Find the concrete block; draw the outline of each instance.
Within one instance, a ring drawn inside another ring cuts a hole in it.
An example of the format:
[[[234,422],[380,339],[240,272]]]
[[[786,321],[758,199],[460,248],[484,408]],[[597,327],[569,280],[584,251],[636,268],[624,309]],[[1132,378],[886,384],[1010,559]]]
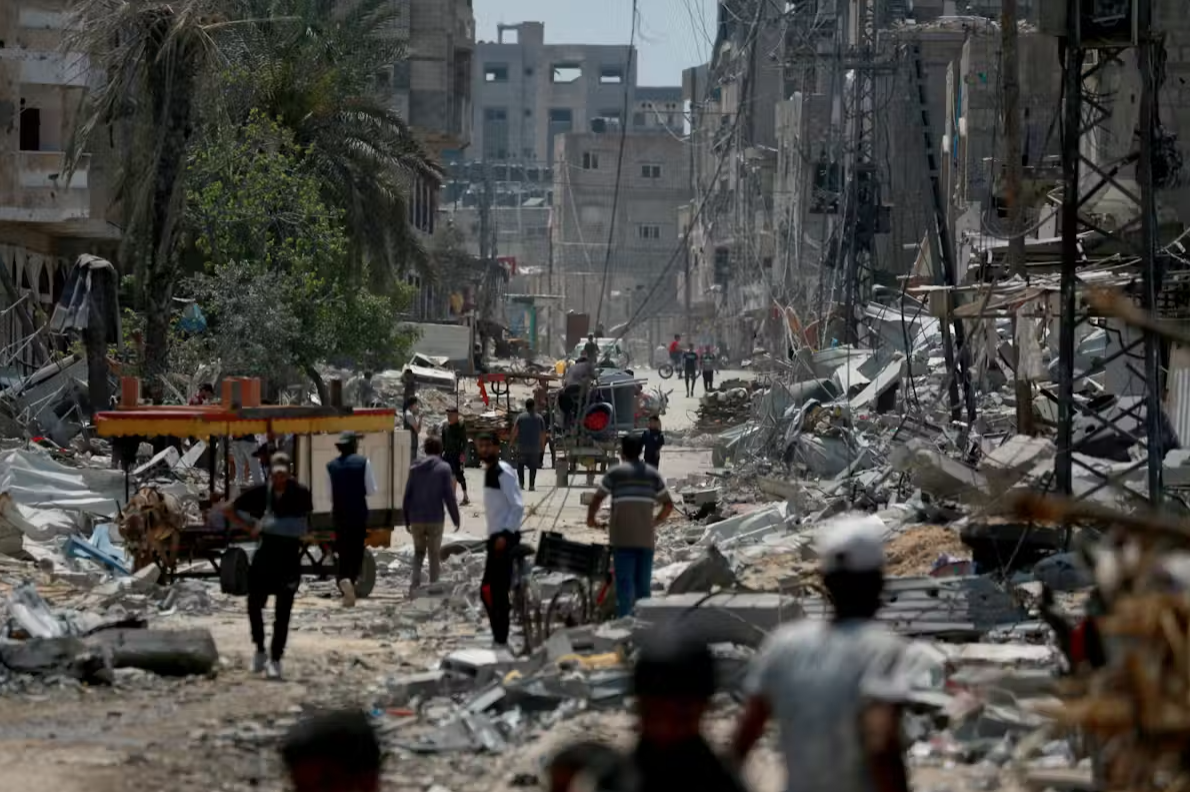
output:
[[[518,665],[515,659],[506,653],[499,653],[494,650],[474,648],[458,650],[444,657],[440,664],[440,670],[453,674],[475,680],[477,685],[487,684]]]
[[[389,706],[398,707],[403,706],[416,697],[431,697],[446,692],[450,688],[448,675],[442,669],[414,674],[405,675],[388,679],[385,683],[388,695],[387,701]]]
[[[710,642],[758,646],[767,634],[782,624],[803,617],[803,611],[793,598],[777,594],[727,594],[708,598],[705,594],[694,593],[657,597],[637,602],[635,614],[640,624],[634,629],[634,639],[640,639],[655,629],[682,620],[683,625],[700,632]]]

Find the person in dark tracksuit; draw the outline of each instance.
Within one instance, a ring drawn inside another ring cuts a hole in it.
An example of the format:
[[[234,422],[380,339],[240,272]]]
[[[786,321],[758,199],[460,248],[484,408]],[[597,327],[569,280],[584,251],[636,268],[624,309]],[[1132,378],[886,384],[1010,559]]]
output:
[[[461,505],[466,506],[470,504],[465,473],[467,446],[469,441],[466,428],[460,419],[457,407],[448,407],[446,411],[447,421],[441,428],[440,432],[443,448],[442,457],[450,466],[457,486],[461,488],[463,493]]]
[[[336,538],[335,550],[338,561],[336,574],[338,586],[343,596],[343,607],[354,607],[356,598],[355,587],[361,570],[366,547],[368,508],[367,497],[376,493],[377,485],[370,461],[358,453],[358,438],[354,432],[343,432],[336,446],[341,455],[327,464],[327,472],[332,501],[332,515]]]
[[[260,537],[260,544],[251,561],[248,585],[248,608],[252,639],[256,648],[252,666],[255,673],[264,672],[269,679],[281,679],[281,661],[287,641],[289,622],[295,596],[300,584],[303,538],[308,530],[313,504],[311,491],[292,477],[289,456],[279,452],[271,460],[270,481],[247,490],[224,512],[228,520]],[[274,631],[269,654],[266,655],[263,610],[270,596],[275,597]],[[257,524],[248,524],[241,515],[253,516]]]
[[[487,611],[493,635],[493,643],[497,649],[506,648],[510,630],[511,612],[510,594],[515,560],[515,551],[521,540],[520,528],[524,513],[523,499],[513,467],[500,459],[500,445],[491,434],[486,434],[476,438],[477,451],[484,467],[484,500],[488,534],[485,567],[481,588],[481,598]]]
[[[686,393],[688,397],[693,397],[695,392],[695,387],[699,362],[699,356],[694,347],[693,343],[690,343],[687,350],[682,356],[683,376],[686,388]]]

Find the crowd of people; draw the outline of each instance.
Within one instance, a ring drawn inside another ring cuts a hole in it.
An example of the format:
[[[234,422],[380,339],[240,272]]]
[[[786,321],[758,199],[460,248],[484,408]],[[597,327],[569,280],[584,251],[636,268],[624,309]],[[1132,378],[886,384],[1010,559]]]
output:
[[[909,792],[900,716],[913,666],[907,643],[875,622],[884,583],[883,535],[866,520],[843,520],[821,538],[818,547],[820,581],[834,608],[829,621],[791,623],[766,638],[749,672],[730,745],[718,750],[707,737],[705,721],[723,687],[709,642],[685,621],[648,633],[634,657],[632,693],[635,701],[636,729],[629,746],[582,740],[553,753],[541,778],[548,792],[699,790],[703,792],[746,792],[745,762],[771,723],[775,724],[776,747],[784,762],[787,792]],[[381,787],[383,754],[376,732],[363,712],[332,712],[314,716],[292,728],[280,751],[295,792],[377,792]],[[508,492],[515,486],[512,470],[488,449],[490,489]],[[491,535],[491,547],[504,540],[503,555],[512,548],[514,514],[499,506],[501,531]]]

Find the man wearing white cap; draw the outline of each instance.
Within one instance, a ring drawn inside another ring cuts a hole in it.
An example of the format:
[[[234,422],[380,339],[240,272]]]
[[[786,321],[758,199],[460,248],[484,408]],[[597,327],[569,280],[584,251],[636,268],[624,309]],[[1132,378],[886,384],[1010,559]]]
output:
[[[896,694],[903,688],[907,643],[875,622],[884,583],[883,525],[877,517],[845,516],[820,527],[816,544],[822,581],[835,612],[829,621],[803,620],[783,627],[768,637],[751,669],[749,687],[750,696],[733,740],[733,754],[741,764],[772,718],[778,722],[780,745],[787,765],[787,792],[908,792],[900,730],[900,713]]]

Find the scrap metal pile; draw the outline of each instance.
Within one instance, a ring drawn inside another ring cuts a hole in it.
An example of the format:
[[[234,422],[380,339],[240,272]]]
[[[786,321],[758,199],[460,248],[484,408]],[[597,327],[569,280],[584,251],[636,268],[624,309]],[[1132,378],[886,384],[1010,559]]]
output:
[[[1105,788],[1134,790],[1187,789],[1190,782],[1190,670],[1190,522],[1163,514],[1124,514],[1071,501],[1026,495],[1016,502],[1016,512],[1028,517],[1094,524],[1107,530],[1105,538],[1094,546],[1096,598],[1101,610],[1093,615],[1095,650],[1086,662],[1076,666],[1062,706],[1050,711],[1064,727],[1092,736],[1096,745]]]

